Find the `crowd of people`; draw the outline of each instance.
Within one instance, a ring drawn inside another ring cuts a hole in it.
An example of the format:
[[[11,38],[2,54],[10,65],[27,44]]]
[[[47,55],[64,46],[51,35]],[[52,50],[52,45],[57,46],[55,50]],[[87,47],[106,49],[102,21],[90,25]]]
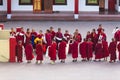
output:
[[[73,34],[70,34],[68,30],[65,30],[65,31],[64,35],[61,31],[61,28],[58,28],[58,32],[54,31],[53,27],[49,27],[51,28],[49,30],[48,28],[44,34],[41,29],[38,34],[33,28],[30,32],[30,30],[28,27],[25,33],[23,27],[20,28],[15,31],[14,30],[12,27],[11,30],[10,35],[15,37],[16,39],[17,44],[16,47],[16,54],[17,62],[23,62],[23,56],[25,52],[27,63],[31,63],[32,59],[35,58],[36,58],[36,62],[37,64],[42,63],[42,62],[44,59],[44,55],[50,57],[51,63],[51,64],[55,64],[55,62],[57,59],[57,58],[59,59],[61,63],[65,63],[66,57],[70,54],[73,59],[72,61],[77,63],[78,55],[80,55],[82,59],[82,61],[92,61],[90,60],[99,61],[103,60],[107,61],[108,59],[106,58],[110,57],[110,58],[109,62],[112,63],[112,62],[116,62],[117,57],[116,53],[117,49],[119,53],[118,57],[120,61],[120,42],[119,44],[120,38],[120,31],[117,26],[116,28],[113,33],[114,33],[114,37],[113,37],[111,42],[108,45],[107,38],[107,37],[101,24],[100,23],[98,29],[92,29],[92,31],[88,31],[85,38],[82,38],[81,34],[77,28]],[[35,52],[35,54],[32,53]]]

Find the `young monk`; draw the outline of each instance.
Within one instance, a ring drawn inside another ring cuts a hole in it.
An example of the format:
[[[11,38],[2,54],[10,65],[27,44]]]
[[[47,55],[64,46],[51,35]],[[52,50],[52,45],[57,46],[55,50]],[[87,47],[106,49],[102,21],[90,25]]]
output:
[[[70,35],[68,30],[65,30],[64,37],[67,41],[67,43],[70,39],[71,35]]]
[[[22,41],[19,41],[16,46],[16,52],[17,60],[18,64],[19,62],[23,62],[22,58],[23,56],[23,48]]]
[[[108,43],[105,38],[103,41],[102,39],[103,49],[103,57],[106,62],[107,60],[108,55],[109,57],[108,45]]]
[[[55,64],[56,58],[56,49],[57,45],[54,39],[53,41],[52,39],[52,43],[50,47],[49,48],[49,54],[51,62],[51,64]]]
[[[52,41],[54,38],[56,33],[55,32],[53,27],[50,27],[50,32],[52,36]]]
[[[25,51],[27,63],[31,63],[31,61],[33,58],[33,48],[31,42],[27,43],[25,47]]]
[[[33,48],[35,49],[35,45],[34,41],[37,36],[37,32],[33,29],[32,28],[31,36],[31,40]]]
[[[47,46],[47,47],[51,45],[52,43],[52,35],[51,35],[49,30],[47,29],[45,34],[45,38]]]
[[[43,42],[39,41],[38,42],[36,45],[36,53],[37,55],[36,60],[36,64],[39,64],[39,60],[41,65],[42,64],[43,58],[43,50],[42,43]]]
[[[15,33],[14,28],[11,28],[10,35],[11,36],[15,37],[16,35],[16,31]]]
[[[103,58],[103,48],[102,41],[100,40],[98,40],[98,42],[95,47],[95,60],[93,61],[98,61],[96,60],[101,61],[101,58]]]
[[[90,61],[92,60],[93,54],[93,41],[92,43],[91,38],[89,38],[87,42],[87,46],[86,44],[87,50],[87,60]]]
[[[86,40],[89,40],[87,39],[91,38],[91,34],[90,31],[88,31],[86,36]]]
[[[62,43],[61,41],[58,45],[58,57],[60,61],[61,59],[61,63],[65,63],[66,55],[66,43],[65,39],[62,39]]]
[[[25,34],[25,44],[29,43],[31,40],[31,33],[29,28],[27,28],[27,30]]]
[[[109,47],[110,60],[109,62],[112,63],[112,62],[116,62],[116,53],[117,43],[114,38],[112,38],[112,42],[110,42]]]
[[[72,54],[73,62],[77,62],[78,54],[78,44],[79,42],[75,39],[74,38],[72,45]]]
[[[87,61],[87,42],[85,38],[84,39],[82,43],[81,43],[79,48],[80,52],[79,50],[82,60],[83,61]]]

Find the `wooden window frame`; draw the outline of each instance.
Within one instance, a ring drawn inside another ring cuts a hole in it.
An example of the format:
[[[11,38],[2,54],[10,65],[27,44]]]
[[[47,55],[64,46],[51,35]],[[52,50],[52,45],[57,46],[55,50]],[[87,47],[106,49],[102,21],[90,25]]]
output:
[[[28,3],[21,3],[21,0],[19,0],[19,5],[32,5],[33,4],[33,0],[29,0],[32,2]]]
[[[65,3],[56,3],[55,0],[53,0],[53,4],[56,5],[67,5],[67,0],[65,0]]]
[[[88,4],[89,0],[86,0],[86,5],[90,6],[88,5],[95,6],[99,5],[99,0],[97,0],[97,3],[89,3]]]
[[[0,5],[3,5],[3,0],[0,0]]]

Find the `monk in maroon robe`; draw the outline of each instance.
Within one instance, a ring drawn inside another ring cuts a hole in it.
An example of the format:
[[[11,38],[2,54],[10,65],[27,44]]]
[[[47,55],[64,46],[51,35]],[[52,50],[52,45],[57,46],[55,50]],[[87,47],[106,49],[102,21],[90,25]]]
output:
[[[100,41],[99,39],[97,45],[96,43],[95,52],[95,62],[97,60],[101,61],[101,58],[103,58],[103,47],[101,39]]]
[[[78,41],[74,39],[72,46],[72,54],[73,62],[76,62],[78,57],[78,44],[79,42]]]
[[[16,50],[17,62],[24,62],[22,61],[23,53],[23,48],[22,41],[19,41],[17,45],[16,46]]]
[[[53,41],[54,38],[56,33],[55,32],[53,29],[53,27],[50,27],[50,32],[52,36],[53,37],[51,37]]]
[[[34,29],[32,29],[31,36],[31,40],[33,48],[35,49],[36,46],[35,45],[34,41],[37,36],[37,31],[36,33]]]
[[[83,41],[82,40],[82,37],[77,28],[74,33],[74,34],[73,38],[77,40],[79,42]]]
[[[91,38],[91,34],[90,31],[88,31],[86,36],[86,40],[89,40],[87,39]]]
[[[108,46],[108,42],[105,40],[102,41],[103,47],[103,57],[106,62],[107,60],[108,55],[109,56]]]
[[[58,55],[59,61],[60,59],[62,63],[65,63],[66,55],[66,43],[64,39],[63,38],[62,43],[61,41],[58,45]]]
[[[119,62],[120,60],[120,42],[119,42],[117,47],[119,54],[118,59],[119,57]]]
[[[97,30],[98,34],[99,35],[103,29],[102,24],[99,24],[99,26]]]
[[[64,38],[68,41],[67,42],[69,41],[71,36],[68,31],[67,29],[64,34]]]
[[[116,41],[120,41],[120,30],[117,30],[114,35],[114,37]]]
[[[36,45],[36,55],[37,53],[36,61],[37,65],[39,62],[39,60],[41,64],[43,60],[43,50],[42,43],[43,42],[39,41],[38,42]]]
[[[29,28],[28,28],[26,33],[25,34],[26,40],[25,41],[25,45],[29,43],[31,40],[31,33]]]
[[[93,52],[95,49],[95,47],[98,40],[98,35],[97,37],[96,30],[94,28],[91,33],[91,39],[93,43]]]
[[[27,63],[31,63],[31,61],[33,58],[33,48],[31,43],[29,42],[30,43],[26,44],[25,49],[25,51]]]
[[[93,54],[93,44],[91,40],[91,38],[89,38],[87,42],[86,49],[87,47],[87,60],[89,60],[87,61],[92,60]]]
[[[47,45],[47,47],[51,45],[52,43],[52,35],[51,35],[49,30],[46,30],[45,37]]]
[[[10,35],[11,36],[15,37],[16,35],[16,31],[15,33],[14,28],[11,28]]]
[[[51,62],[51,64],[54,64],[56,60],[56,49],[57,45],[55,41],[53,39],[51,46],[49,48],[49,54]]]
[[[87,42],[85,38],[84,40],[80,45],[79,50],[82,60],[82,61],[86,61],[87,59]]]
[[[117,43],[114,38],[112,38],[112,42],[110,42],[109,47],[110,60],[110,63],[113,62],[117,61],[116,60],[116,53]]]

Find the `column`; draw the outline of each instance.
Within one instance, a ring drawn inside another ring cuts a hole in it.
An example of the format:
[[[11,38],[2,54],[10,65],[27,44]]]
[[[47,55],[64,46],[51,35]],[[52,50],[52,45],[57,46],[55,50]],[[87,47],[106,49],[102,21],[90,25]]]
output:
[[[74,0],[74,19],[78,19],[79,17],[79,0]]]
[[[11,0],[7,0],[7,19],[11,19]]]

